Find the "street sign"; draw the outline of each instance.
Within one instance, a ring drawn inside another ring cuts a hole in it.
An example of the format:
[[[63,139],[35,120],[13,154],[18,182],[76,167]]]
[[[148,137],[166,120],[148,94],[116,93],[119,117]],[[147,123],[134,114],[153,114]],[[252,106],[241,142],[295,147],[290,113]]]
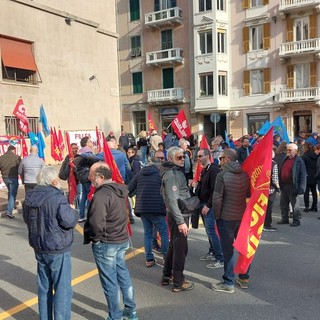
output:
[[[220,121],[221,117],[219,113],[212,113],[210,116],[210,120],[211,122],[216,124],[217,123]]]

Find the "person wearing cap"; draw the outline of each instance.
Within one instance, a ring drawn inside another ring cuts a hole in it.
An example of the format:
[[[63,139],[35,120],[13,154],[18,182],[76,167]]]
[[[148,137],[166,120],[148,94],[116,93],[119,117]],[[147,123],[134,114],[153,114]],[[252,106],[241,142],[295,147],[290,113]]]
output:
[[[3,180],[8,190],[8,203],[7,207],[6,214],[9,218],[14,218],[13,211],[15,204],[18,188],[18,169],[21,159],[15,152],[16,148],[14,146],[10,145],[7,150],[0,158],[0,169]]]
[[[111,137],[112,138],[116,140],[116,137],[114,136],[114,132],[112,131],[110,131],[106,138],[107,141],[110,141]]]
[[[306,142],[310,142],[313,146],[316,146],[318,143],[318,134],[317,132],[313,132],[308,138],[306,141]]]
[[[155,152],[158,151],[159,147],[158,145],[163,142],[161,136],[159,136],[156,130],[153,130],[149,139],[150,147],[151,147],[150,154],[151,158],[154,157]]]

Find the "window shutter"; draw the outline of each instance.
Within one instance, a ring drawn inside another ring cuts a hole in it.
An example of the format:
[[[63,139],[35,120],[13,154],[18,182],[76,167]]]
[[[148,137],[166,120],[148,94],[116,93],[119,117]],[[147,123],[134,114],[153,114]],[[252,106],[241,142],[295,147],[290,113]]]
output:
[[[294,20],[292,19],[288,19],[287,22],[287,42],[293,42],[293,28]]]
[[[249,7],[250,2],[249,1],[251,0],[243,0],[243,4],[242,2],[243,6],[243,9],[248,9]]]
[[[154,4],[154,8],[155,12],[160,11],[160,0],[155,0]]]
[[[250,71],[248,70],[244,70],[243,77],[243,84],[244,96],[246,96],[250,94]]]
[[[270,68],[264,68],[264,93],[269,93],[271,92],[270,75]]]
[[[294,65],[287,65],[287,88],[289,89],[293,89],[294,87]]]
[[[270,47],[270,23],[267,23],[263,25],[263,49],[269,49]]]
[[[309,82],[311,87],[317,87],[317,63],[315,62],[311,62],[310,65],[310,77]]]
[[[268,5],[269,4],[269,0],[264,0],[263,3],[263,5]]]
[[[243,52],[245,53],[249,51],[249,27],[244,27],[243,30]]]
[[[309,16],[310,30],[310,38],[312,39],[317,38],[317,15],[311,15]]]

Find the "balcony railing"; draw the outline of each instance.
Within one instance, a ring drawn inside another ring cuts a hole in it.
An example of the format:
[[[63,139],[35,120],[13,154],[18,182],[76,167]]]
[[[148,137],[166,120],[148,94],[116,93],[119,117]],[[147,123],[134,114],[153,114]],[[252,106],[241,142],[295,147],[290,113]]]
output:
[[[315,39],[310,39],[306,40],[291,42],[280,44],[279,52],[279,56],[283,56],[290,55],[308,53],[313,52],[315,53],[320,52],[320,38],[313,38]]]
[[[304,7],[309,7],[314,6],[320,4],[320,0],[280,0],[279,9],[279,11],[288,11],[292,9],[300,9]]]
[[[155,27],[159,27],[163,25],[174,24],[182,24],[182,11],[180,8],[176,7],[160,11],[145,14],[145,25],[148,26]]]
[[[172,88],[168,89],[154,90],[148,91],[148,102],[151,103],[172,102],[183,102],[184,100],[184,89],[182,88]]]
[[[289,89],[284,89],[280,90],[279,95],[279,102],[285,103],[288,102],[294,102],[318,100],[320,99],[320,89],[317,87],[312,87],[310,88]]]
[[[155,65],[171,63],[183,63],[183,50],[179,48],[172,48],[174,49],[170,49],[147,53],[146,58],[146,63],[149,65]]]

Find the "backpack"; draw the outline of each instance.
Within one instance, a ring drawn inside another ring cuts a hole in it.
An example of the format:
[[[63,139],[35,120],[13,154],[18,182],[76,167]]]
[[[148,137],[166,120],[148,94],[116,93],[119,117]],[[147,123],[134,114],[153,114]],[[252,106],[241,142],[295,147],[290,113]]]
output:
[[[60,169],[59,172],[59,178],[62,180],[67,180],[69,176],[69,157],[66,157],[62,164]]]

